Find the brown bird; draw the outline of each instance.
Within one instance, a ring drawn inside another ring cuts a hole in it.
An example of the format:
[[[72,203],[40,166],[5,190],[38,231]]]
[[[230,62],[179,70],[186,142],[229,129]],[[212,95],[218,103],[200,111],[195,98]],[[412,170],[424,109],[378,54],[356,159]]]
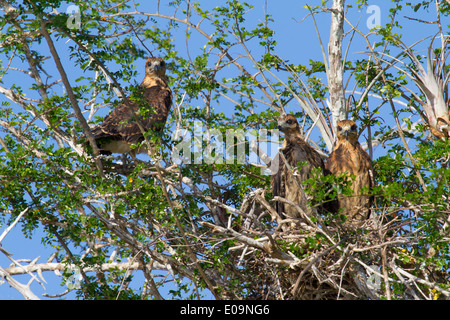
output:
[[[300,206],[305,213],[309,214],[311,210],[307,208],[307,199],[302,187],[302,182],[311,177],[311,173],[314,168],[320,168],[324,171],[324,163],[318,152],[313,148],[301,137],[299,125],[295,117],[290,114],[279,116],[277,123],[278,123],[278,129],[285,135],[281,150],[281,155],[279,152],[274,159],[274,163],[278,165],[278,169],[271,177],[272,195],[284,198],[293,202]],[[289,217],[301,217],[300,213],[294,206],[280,202],[276,203],[276,210],[281,217],[284,214]],[[305,162],[307,163],[298,170],[300,162]]]
[[[138,153],[146,153],[148,149],[144,146],[138,148],[132,149],[131,145],[140,143],[145,139],[142,131],[146,132],[151,129],[153,133],[159,133],[164,128],[172,102],[172,93],[168,83],[168,79],[165,73],[166,69],[165,61],[161,58],[155,57],[147,58],[145,65],[145,76],[142,82],[136,91],[129,97],[119,104],[106,116],[101,124],[93,128],[92,133],[102,154],[121,153],[130,153],[133,157]]]
[[[339,195],[336,205],[332,211],[336,212],[341,208],[343,209],[342,213],[346,215],[350,223],[354,225],[360,225],[362,221],[368,218],[370,214],[370,209],[374,198],[368,194],[373,186],[373,172],[371,160],[367,152],[363,149],[358,141],[358,137],[357,126],[354,121],[348,120],[342,120],[337,123],[337,134],[338,140],[337,144],[330,155],[326,163],[326,169],[336,176],[346,172],[349,177],[353,174],[356,178],[351,180],[353,193],[352,196]]]

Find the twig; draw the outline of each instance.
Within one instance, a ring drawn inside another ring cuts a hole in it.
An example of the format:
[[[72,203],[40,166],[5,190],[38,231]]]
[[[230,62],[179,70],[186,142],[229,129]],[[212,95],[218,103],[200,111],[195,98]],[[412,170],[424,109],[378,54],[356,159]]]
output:
[[[450,291],[443,289],[436,284],[419,278],[409,273],[401,268],[397,266],[393,266],[399,273],[407,277],[412,281],[420,283],[425,285],[429,287],[438,291],[448,297],[450,296]]]
[[[31,290],[29,286],[30,285],[25,285],[20,283],[12,277],[10,275],[6,270],[1,267],[0,268],[0,275],[1,277],[6,279],[6,280],[11,286],[17,290],[28,300],[40,300]]]
[[[291,292],[294,297],[296,296],[299,285],[301,280],[305,274],[316,262],[319,259],[330,252],[331,251],[337,248],[342,242],[341,240],[340,242],[339,242],[314,256],[312,259],[308,264],[301,272],[298,277]]]

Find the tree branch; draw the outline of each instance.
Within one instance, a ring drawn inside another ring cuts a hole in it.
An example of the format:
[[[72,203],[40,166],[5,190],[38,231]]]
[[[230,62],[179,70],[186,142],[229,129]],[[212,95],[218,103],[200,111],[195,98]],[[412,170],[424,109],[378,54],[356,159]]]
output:
[[[60,74],[67,93],[72,106],[76,116],[80,123],[82,127],[84,132],[88,138],[90,144],[93,149],[95,157],[95,162],[101,176],[104,177],[103,166],[99,157],[100,153],[95,140],[93,136],[89,126],[80,109],[76,98],[71,86],[64,68],[62,64],[56,49],[50,36],[46,28],[46,23],[41,19],[41,32],[46,40],[58,70]]]

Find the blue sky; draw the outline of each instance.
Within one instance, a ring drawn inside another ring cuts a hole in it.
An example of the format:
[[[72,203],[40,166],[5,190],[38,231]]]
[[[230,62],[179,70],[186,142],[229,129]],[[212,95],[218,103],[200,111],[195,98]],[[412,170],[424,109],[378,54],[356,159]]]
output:
[[[269,26],[275,30],[278,45],[277,49],[280,56],[294,63],[308,64],[309,59],[322,60],[322,54],[312,20],[310,17],[300,22],[308,12],[304,7],[305,3],[313,3],[319,1],[305,1],[285,0],[281,1],[267,0],[268,11],[275,21]],[[40,256],[38,263],[44,262],[53,251],[44,247],[40,242],[41,237],[40,230],[36,230],[32,239],[25,239],[20,232],[20,225],[17,225],[1,244],[3,248],[13,253],[14,259],[33,259]],[[415,16],[411,10],[404,10],[398,20],[404,28],[398,32],[404,34],[403,41],[407,44],[411,44],[427,36],[434,35],[437,30],[434,25],[428,25],[407,19],[405,16]],[[44,277],[47,282],[45,291],[35,282],[32,286],[32,291],[40,297],[42,293],[56,294],[64,291],[65,287],[59,285],[59,277],[50,272],[45,272]],[[348,54],[349,60],[365,58],[365,44],[359,35],[355,35]],[[330,14],[320,14],[315,17],[320,30],[320,35],[326,50],[328,41]],[[353,8],[347,18],[356,24],[359,20],[360,31],[367,32],[366,21],[372,16],[363,9],[358,12]],[[262,21],[264,9],[264,1],[247,1],[255,6],[250,15],[249,23],[253,25]],[[24,299],[15,289],[10,288],[8,283],[0,284],[0,299]],[[193,58],[204,43],[204,39],[194,32],[188,42],[189,53]],[[388,11],[391,6],[391,2],[383,0],[369,2],[380,7],[380,18],[382,26],[388,22]],[[177,50],[183,55],[187,56],[186,40],[181,36],[175,39]],[[214,7],[223,1],[199,0],[200,5]],[[421,13],[420,19],[431,21],[435,19],[432,7],[429,14]],[[147,1],[142,6],[142,11],[151,11],[156,1]],[[0,266],[4,268],[11,264],[4,255],[0,253]],[[65,60],[65,66],[72,72],[68,75],[73,79],[77,77],[76,70],[70,69],[70,60]],[[17,80],[11,77],[4,79],[6,88]],[[25,284],[29,278],[28,274],[16,279]],[[385,110],[380,116],[389,120],[389,110]],[[166,11],[169,15],[173,9],[162,7],[162,12]],[[293,103],[289,107],[294,111],[299,106]],[[140,82],[143,74],[139,74],[135,81]],[[2,225],[0,229],[0,235],[7,226]],[[422,50],[426,48],[429,42],[425,41]],[[62,6],[59,10],[64,12],[66,7]],[[345,23],[345,30],[349,31],[349,27]],[[379,150],[377,154],[382,154],[384,150]],[[6,99],[0,96],[0,102]],[[4,57],[0,57],[3,61],[7,61]],[[140,66],[136,66],[138,71]]]

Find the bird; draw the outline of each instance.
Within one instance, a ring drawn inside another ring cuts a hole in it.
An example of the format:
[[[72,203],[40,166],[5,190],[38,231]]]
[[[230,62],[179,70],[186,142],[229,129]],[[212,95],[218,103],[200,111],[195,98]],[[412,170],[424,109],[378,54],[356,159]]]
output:
[[[355,122],[351,120],[342,120],[337,123],[336,128],[337,136],[338,140],[336,145],[326,161],[325,168],[333,175],[338,176],[345,173],[348,177],[355,177],[351,181],[352,196],[338,195],[336,204],[331,211],[336,213],[340,209],[342,209],[341,213],[347,217],[347,225],[359,226],[369,217],[371,208],[373,201],[373,197],[369,194],[374,184],[373,177],[373,169],[370,157],[358,141],[358,128]]]
[[[145,139],[143,133],[151,130],[153,134],[157,134],[162,131],[165,126],[172,103],[172,92],[169,86],[166,74],[166,64],[163,58],[157,57],[149,57],[145,63],[145,76],[141,83],[135,92],[121,102],[104,118],[102,123],[94,127],[91,131],[98,146],[101,154],[108,155],[115,153],[127,153],[134,157],[138,153],[146,153],[147,149],[145,145],[132,149],[132,145],[140,144]]]
[[[298,205],[307,215],[311,214],[311,209],[307,207],[307,199],[302,187],[302,183],[312,176],[313,169],[318,168],[325,169],[323,160],[319,153],[302,138],[299,125],[296,118],[291,114],[283,114],[277,120],[278,129],[284,133],[284,139],[280,151],[274,158],[275,167],[271,167],[276,169],[277,164],[279,169],[272,171],[271,180],[271,187],[272,195],[281,197]],[[298,218],[302,216],[296,207],[279,201],[275,203],[275,208],[278,214],[283,217]],[[299,169],[299,162],[306,162],[306,164]]]

